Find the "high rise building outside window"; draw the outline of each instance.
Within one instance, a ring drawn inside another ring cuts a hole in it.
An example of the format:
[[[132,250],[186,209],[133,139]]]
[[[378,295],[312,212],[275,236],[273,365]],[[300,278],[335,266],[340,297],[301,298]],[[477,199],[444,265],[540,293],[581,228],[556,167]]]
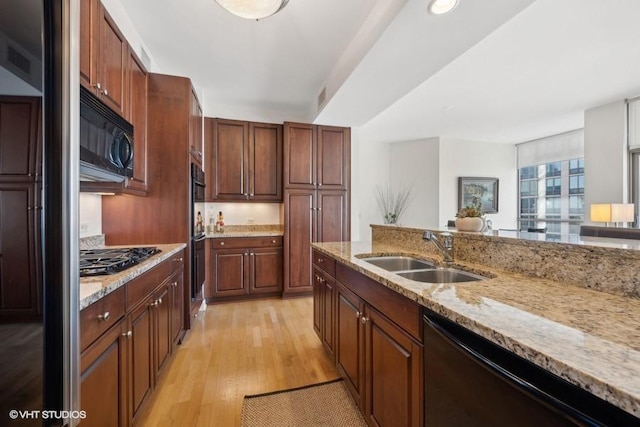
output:
[[[519,170],[519,177],[520,229],[525,231],[529,228],[546,228],[548,234],[578,234],[580,225],[584,218],[584,158],[578,158],[565,161],[547,163],[541,165],[524,167]]]

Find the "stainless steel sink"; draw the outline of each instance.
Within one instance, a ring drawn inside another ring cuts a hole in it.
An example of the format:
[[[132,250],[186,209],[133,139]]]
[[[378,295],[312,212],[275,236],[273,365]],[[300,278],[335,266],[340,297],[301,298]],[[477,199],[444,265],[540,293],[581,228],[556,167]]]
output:
[[[395,273],[401,276],[418,282],[435,283],[455,283],[477,281],[485,279],[485,277],[454,269],[442,268],[443,269],[420,270]]]
[[[405,256],[385,256],[381,257],[364,258],[364,261],[391,272],[395,272],[411,270],[430,269],[435,268],[434,264],[428,262],[423,260]]]

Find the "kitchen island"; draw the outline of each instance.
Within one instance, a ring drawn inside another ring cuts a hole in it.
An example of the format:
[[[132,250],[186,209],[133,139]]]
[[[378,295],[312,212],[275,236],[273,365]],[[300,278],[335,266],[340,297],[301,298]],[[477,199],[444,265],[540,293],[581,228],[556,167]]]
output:
[[[431,242],[421,241],[422,230],[397,227],[373,226],[372,242],[313,243],[314,249],[479,335],[635,416],[640,418],[640,304],[631,271],[636,273],[640,255],[636,242],[589,238],[589,242],[539,242],[537,236],[454,233],[456,260],[453,267],[484,276],[486,280],[461,283],[431,284],[412,281],[368,263],[366,257],[386,255],[408,255],[433,261],[442,266],[442,259]],[[570,283],[553,279],[569,273],[573,278]]]

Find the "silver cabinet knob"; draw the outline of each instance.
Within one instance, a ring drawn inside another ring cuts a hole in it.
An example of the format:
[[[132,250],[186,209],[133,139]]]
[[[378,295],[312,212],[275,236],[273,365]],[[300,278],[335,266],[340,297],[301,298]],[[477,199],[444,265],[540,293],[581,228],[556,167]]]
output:
[[[225,244],[225,242],[220,242],[220,246],[224,246]]]
[[[178,286],[178,282],[176,281],[172,283],[173,288],[174,287],[177,287]]]
[[[361,322],[362,324],[366,324],[367,323],[369,319],[367,317],[363,316],[361,318]]]
[[[103,321],[107,321],[108,320],[110,316],[110,312],[106,311],[108,312],[106,312],[102,314],[98,315],[98,319]]]
[[[122,336],[128,339],[132,337],[132,331],[127,331],[127,332],[122,334]]]
[[[361,318],[359,317],[363,314],[359,311],[358,312],[357,310],[356,315],[355,317],[357,318]]]
[[[105,96],[108,96],[108,91],[106,88],[103,92]]]

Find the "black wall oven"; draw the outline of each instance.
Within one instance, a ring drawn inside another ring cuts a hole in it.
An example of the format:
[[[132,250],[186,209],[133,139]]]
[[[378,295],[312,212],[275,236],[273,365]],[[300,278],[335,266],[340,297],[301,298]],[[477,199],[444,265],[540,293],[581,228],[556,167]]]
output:
[[[191,228],[192,232],[191,243],[191,269],[191,299],[197,299],[201,294],[205,280],[205,241],[204,224],[205,180],[204,171],[196,164],[191,163],[191,207],[192,211],[191,220]]]

